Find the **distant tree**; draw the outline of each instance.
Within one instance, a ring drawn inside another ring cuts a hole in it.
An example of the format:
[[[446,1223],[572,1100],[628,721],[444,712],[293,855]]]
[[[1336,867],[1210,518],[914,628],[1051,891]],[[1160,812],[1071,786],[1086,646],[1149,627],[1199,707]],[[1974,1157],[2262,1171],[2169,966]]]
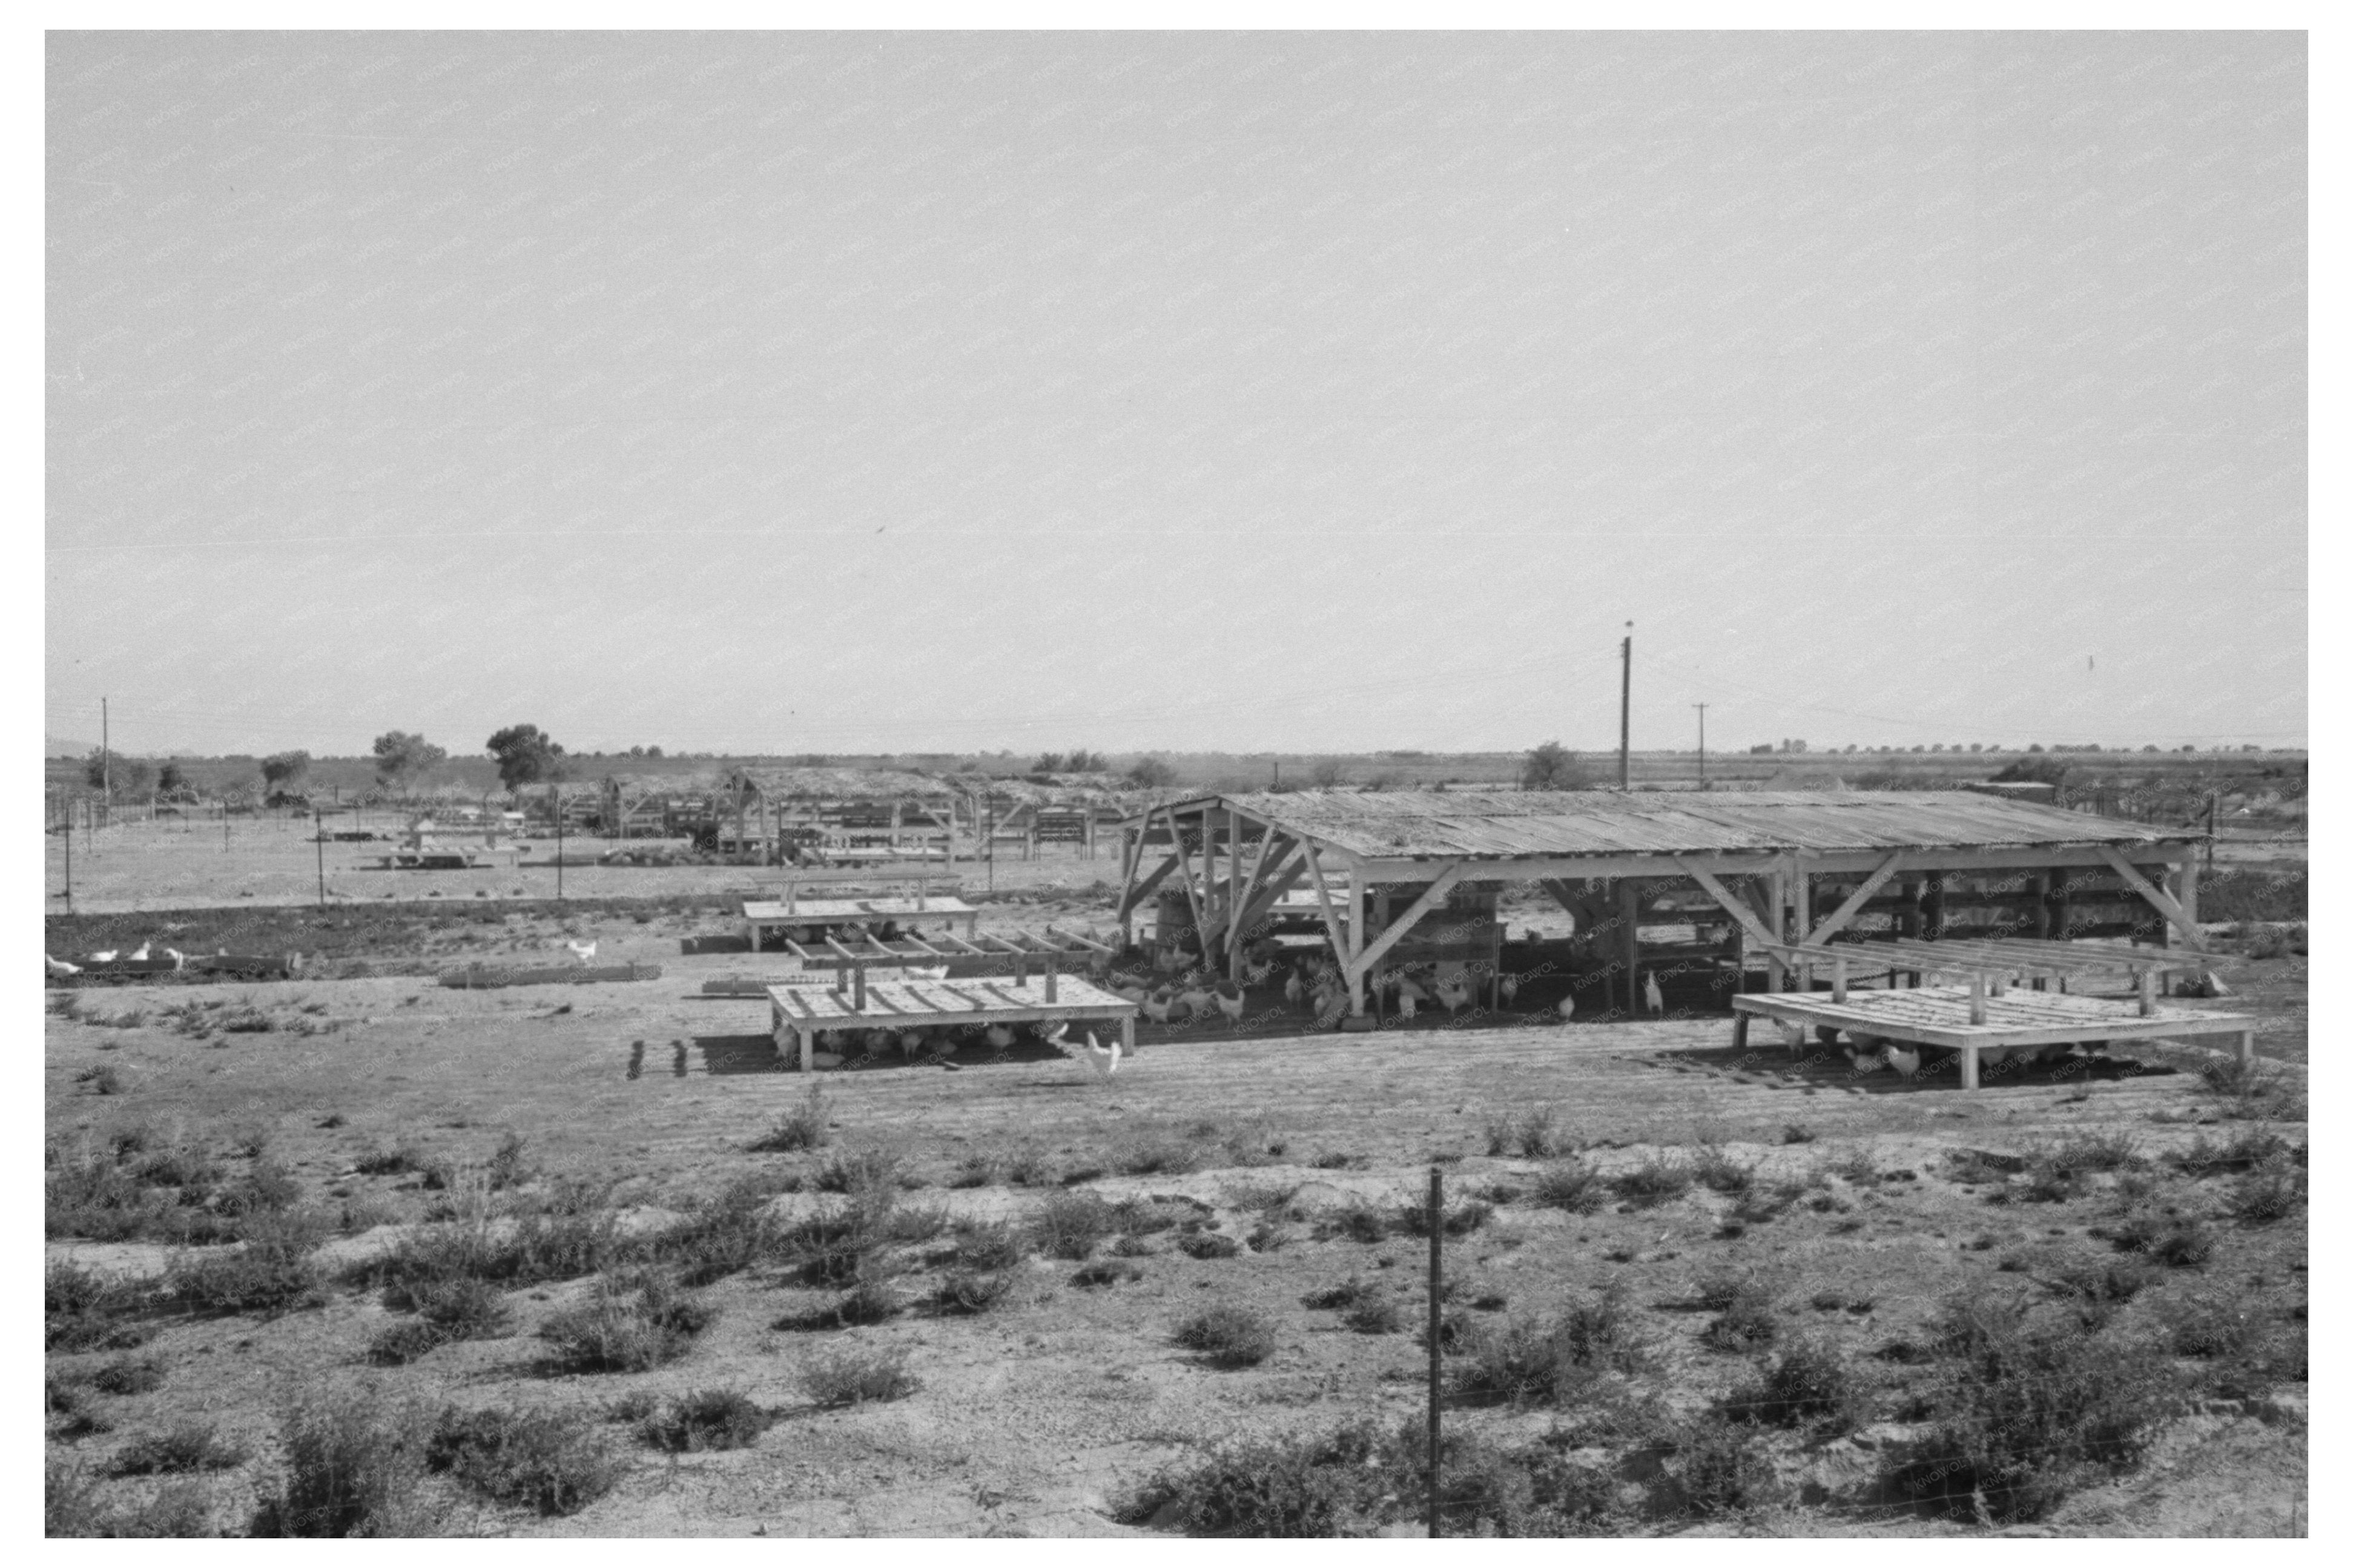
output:
[[[1049,774],[1061,773],[1064,768],[1064,759],[1061,753],[1048,752],[1040,755],[1031,769],[1033,773]]]
[[[2144,744],[2141,749],[2144,753],[2155,753],[2159,752],[2160,748],[2153,743]]]
[[[1129,782],[1141,787],[1151,788],[1167,787],[1176,782],[1176,773],[1172,765],[1159,756],[1146,756],[1140,759],[1128,769],[1126,776]]]
[[[2026,750],[2031,753],[2040,753],[2044,752],[2045,748],[2040,743],[2030,743]]]
[[[1554,740],[1543,743],[1525,753],[1520,781],[1522,789],[1535,791],[1559,791],[1581,789],[1588,786],[1592,779],[1577,755]]]
[[[1973,753],[1978,752],[1983,750],[1981,743],[1971,742],[1968,746],[1968,751]]]
[[[262,759],[259,764],[263,778],[272,794],[291,794],[290,786],[298,784],[308,773],[312,759],[306,751],[295,750],[274,754]]]
[[[1753,755],[1770,754],[1776,750],[1771,742],[1754,745],[1748,748],[1748,752]]]
[[[89,755],[84,765],[84,777],[89,786],[95,790],[105,790],[110,786],[116,796],[136,796],[147,794],[156,776],[153,768],[146,763],[96,748]]]
[[[663,755],[663,749],[658,744],[647,746],[645,755],[651,759],[660,759]]]
[[[1103,771],[1106,765],[1104,758],[1083,748],[1072,751],[1066,762],[1067,771],[1073,773],[1087,773]]]
[[[372,744],[378,776],[388,784],[396,784],[427,773],[448,759],[446,750],[425,740],[421,735],[395,731],[378,736]]]
[[[560,781],[564,749],[532,723],[506,727],[491,735],[485,748],[496,762],[501,784],[511,793],[526,784]]]
[[[2056,785],[2065,783],[2068,770],[2065,764],[2051,758],[2026,757],[2011,763],[1994,774],[1991,782],[2047,784]]]
[[[1311,781],[1317,788],[1332,788],[1344,781],[1344,771],[1341,763],[1335,759],[1327,758],[1318,761],[1310,771]]]
[[[159,768],[156,780],[156,793],[160,798],[174,801],[195,800],[197,793],[176,760],[166,760]]]

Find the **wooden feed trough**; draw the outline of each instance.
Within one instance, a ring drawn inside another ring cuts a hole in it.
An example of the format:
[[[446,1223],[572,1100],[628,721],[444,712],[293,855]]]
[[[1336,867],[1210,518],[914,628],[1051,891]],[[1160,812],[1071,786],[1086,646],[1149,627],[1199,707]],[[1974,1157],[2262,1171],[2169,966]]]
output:
[[[820,1064],[815,1040],[820,1033],[881,1026],[893,1030],[1051,1021],[1119,1024],[1124,1051],[1134,1051],[1137,1005],[1081,980],[1049,973],[1027,984],[989,979],[868,981],[860,966],[847,987],[813,984],[771,985],[765,989],[772,1006],[772,1034],[781,1057],[788,1055],[802,1072],[812,1071]]]

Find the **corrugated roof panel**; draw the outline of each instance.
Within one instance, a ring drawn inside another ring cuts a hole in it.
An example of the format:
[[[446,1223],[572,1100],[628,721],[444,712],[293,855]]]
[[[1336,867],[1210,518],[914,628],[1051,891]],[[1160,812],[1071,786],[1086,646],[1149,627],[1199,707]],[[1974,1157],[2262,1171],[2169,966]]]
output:
[[[1855,850],[2179,842],[2193,835],[1967,792],[1602,795],[1599,793],[1478,792],[1343,793],[1316,791],[1225,796],[1245,810],[1363,857],[1453,856],[1493,857]]]

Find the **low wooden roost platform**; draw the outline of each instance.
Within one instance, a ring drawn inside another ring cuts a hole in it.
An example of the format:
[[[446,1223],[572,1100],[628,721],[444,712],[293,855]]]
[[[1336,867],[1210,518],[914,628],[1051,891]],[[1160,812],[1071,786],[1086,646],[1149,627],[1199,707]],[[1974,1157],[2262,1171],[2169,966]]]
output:
[[[788,1056],[803,1072],[817,1068],[816,1036],[830,1031],[878,1026],[892,1029],[1054,1021],[1120,1025],[1123,1050],[1133,1052],[1138,1005],[1082,980],[1047,973],[1019,982],[992,979],[867,981],[860,969],[849,985],[782,984],[766,987],[772,1006],[772,1033],[780,1054]]]
[[[2237,1036],[2240,1061],[2253,1061],[2255,1021],[2252,1016],[2149,1006],[2142,1003],[2014,989],[1990,995],[1982,981],[1972,985],[1847,991],[1838,999],[1819,992],[1742,994],[1733,997],[1735,1048],[1745,1047],[1749,1018],[1768,1017],[1789,1030],[1792,1054],[1800,1049],[1809,1028],[1952,1049],[1959,1052],[1963,1089],[1978,1089],[1981,1051],[2126,1039],[2169,1038],[2225,1034]]]

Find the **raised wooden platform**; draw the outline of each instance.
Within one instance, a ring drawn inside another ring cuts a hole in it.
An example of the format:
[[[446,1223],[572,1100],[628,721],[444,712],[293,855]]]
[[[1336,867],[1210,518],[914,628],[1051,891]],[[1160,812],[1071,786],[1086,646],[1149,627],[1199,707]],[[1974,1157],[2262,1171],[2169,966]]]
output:
[[[1981,985],[1846,991],[1841,999],[1819,992],[1752,994],[1733,996],[1735,1048],[1746,1047],[1749,1018],[1762,1016],[1793,1031],[1793,1055],[1810,1028],[1954,1049],[1961,1055],[1963,1089],[1979,1087],[1979,1053],[2005,1054],[2022,1047],[2097,1041],[2235,1034],[2241,1061],[2253,1060],[2255,1019],[2244,1015],[2209,1013],[2053,993],[2013,990],[1989,995]]]
[[[477,963],[441,973],[438,980],[443,987],[470,990],[534,984],[646,981],[661,977],[660,965],[633,963],[624,965],[599,966],[577,964],[517,965],[487,965]]]
[[[1124,1051],[1133,1052],[1138,1005],[1087,982],[1064,976],[1039,975],[1020,985],[1003,980],[899,980],[866,982],[860,970],[849,988],[813,984],[771,985],[765,989],[772,1005],[772,1032],[779,1052],[790,1054],[803,1072],[817,1067],[816,1037],[820,1032],[877,1026],[895,1029],[1046,1021],[1119,1023]]]
[[[870,925],[885,920],[903,922],[921,920],[963,921],[968,937],[976,930],[977,908],[953,895],[860,899],[797,899],[790,900],[752,900],[743,903],[743,916],[754,952],[761,951],[767,931],[797,928],[823,933],[818,940],[839,935],[842,928],[852,924]]]

